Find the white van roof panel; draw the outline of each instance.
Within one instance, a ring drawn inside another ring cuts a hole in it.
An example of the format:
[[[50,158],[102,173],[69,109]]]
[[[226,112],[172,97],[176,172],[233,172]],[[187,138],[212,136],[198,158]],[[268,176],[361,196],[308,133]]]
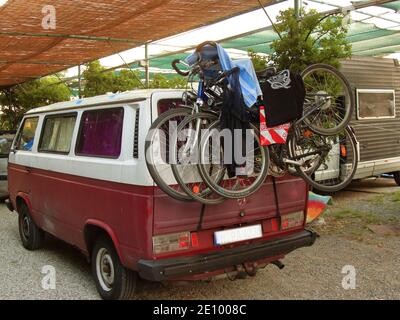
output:
[[[150,98],[153,93],[164,92],[184,92],[184,90],[174,89],[147,89],[141,90],[128,91],[120,93],[112,94],[108,94],[87,98],[69,101],[61,102],[29,110],[26,114],[32,114],[50,112],[69,109],[79,108],[87,106],[95,105],[104,104],[110,103],[111,104],[129,100],[145,100]]]

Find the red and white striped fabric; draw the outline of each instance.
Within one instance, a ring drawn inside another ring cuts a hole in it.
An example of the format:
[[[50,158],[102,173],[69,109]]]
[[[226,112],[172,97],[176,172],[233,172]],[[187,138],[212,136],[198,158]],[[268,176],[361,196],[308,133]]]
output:
[[[268,128],[266,124],[265,107],[261,105],[260,110],[260,142],[262,146],[268,146],[274,144],[286,144],[289,128],[290,130],[290,122],[279,126]]]

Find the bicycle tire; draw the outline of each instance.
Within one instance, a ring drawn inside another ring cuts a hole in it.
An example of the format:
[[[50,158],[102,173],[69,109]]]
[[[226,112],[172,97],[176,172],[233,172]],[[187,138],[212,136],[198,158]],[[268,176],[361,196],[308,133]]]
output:
[[[298,173],[306,182],[312,186],[315,190],[324,192],[331,193],[339,191],[348,186],[351,182],[356,172],[358,164],[358,158],[357,141],[354,133],[350,126],[346,126],[345,131],[350,141],[350,144],[352,148],[353,159],[351,165],[352,165],[351,170],[352,170],[351,174],[347,176],[345,180],[338,184],[330,186],[325,185],[318,182],[313,179],[314,174],[310,172],[306,173],[301,169],[301,166],[295,166]],[[292,146],[290,148],[291,157],[294,157],[295,153],[296,143],[295,138],[293,138],[294,141],[288,145]],[[339,164],[339,170],[342,168]]]
[[[183,190],[174,189],[173,186],[166,183],[159,172],[160,166],[155,165],[155,163],[151,158],[153,155],[150,149],[154,141],[155,135],[158,129],[167,121],[180,116],[185,117],[190,115],[193,109],[185,107],[181,107],[183,108],[178,108],[169,110],[161,114],[152,124],[146,137],[145,146],[145,158],[147,167],[150,174],[155,183],[160,189],[173,198],[180,201],[192,201],[193,199],[186,194]]]
[[[210,133],[214,129],[220,127],[220,123],[221,122],[217,121],[210,126],[209,133],[203,136],[200,145],[200,157],[199,170],[202,177],[204,181],[208,186],[212,190],[216,193],[225,198],[234,199],[241,199],[249,196],[255,193],[263,184],[268,174],[269,162],[269,152],[267,147],[260,144],[259,131],[253,124],[250,124],[250,128],[254,130],[256,140],[260,146],[261,153],[263,154],[262,169],[261,167],[260,173],[256,179],[256,182],[246,189],[238,191],[228,190],[222,187],[217,183],[213,180],[210,177],[207,173],[205,165],[206,161],[205,157],[207,154],[204,148],[206,148],[208,144],[205,142],[209,140]]]
[[[349,123],[353,114],[355,107],[354,95],[349,82],[345,76],[340,71],[333,67],[329,65],[325,64],[313,64],[305,69],[301,74],[303,81],[313,71],[318,71],[324,70],[329,72],[338,78],[342,83],[348,95],[349,104],[344,107],[346,112],[343,119],[339,124],[332,128],[323,128],[315,126],[315,121],[311,121],[305,117],[304,121],[309,128],[314,132],[318,134],[325,135],[329,136],[335,134],[344,130]]]
[[[214,205],[219,204],[226,200],[225,198],[218,195],[213,198],[211,197],[214,192],[208,187],[200,192],[193,191],[193,186],[191,189],[188,185],[184,180],[182,176],[182,171],[178,170],[180,165],[176,164],[171,164],[171,168],[175,178],[187,195],[193,199],[203,204],[210,205]],[[213,123],[218,120],[218,116],[216,114],[201,112],[187,117],[178,125],[177,132],[178,137],[181,131],[191,122],[197,118],[204,120],[209,120]],[[224,177],[225,173],[223,170],[216,178],[219,181]],[[193,168],[192,169],[198,171],[199,170],[197,164],[192,164]],[[199,172],[199,176],[202,180],[200,173]]]

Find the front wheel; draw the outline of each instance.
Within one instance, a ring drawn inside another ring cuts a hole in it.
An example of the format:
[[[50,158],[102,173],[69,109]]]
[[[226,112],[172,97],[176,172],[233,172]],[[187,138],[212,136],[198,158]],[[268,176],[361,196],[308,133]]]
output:
[[[26,204],[21,204],[18,210],[18,218],[19,232],[22,243],[25,249],[32,251],[40,248],[43,246],[45,234],[43,230],[38,227],[31,218],[29,210]]]
[[[355,103],[351,87],[345,76],[335,68],[329,65],[323,64],[314,64],[305,69],[302,73],[302,77],[304,82],[306,93],[304,108],[304,122],[313,132],[323,135],[332,135],[344,130],[349,123],[353,113]]]
[[[123,267],[112,242],[106,237],[101,237],[96,242],[92,251],[91,262],[92,271],[95,281],[97,289],[101,297],[106,300],[126,300],[134,298],[137,284],[137,274],[134,272]]]

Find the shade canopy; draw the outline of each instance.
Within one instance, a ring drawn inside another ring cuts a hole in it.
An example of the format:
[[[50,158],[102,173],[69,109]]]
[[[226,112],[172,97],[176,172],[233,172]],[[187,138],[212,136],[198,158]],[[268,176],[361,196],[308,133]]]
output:
[[[360,9],[356,9],[351,12],[351,21],[347,38],[352,46],[352,51],[354,55],[368,56],[385,56],[400,52],[400,1],[392,1],[387,3],[372,5],[368,7]],[[251,49],[259,53],[270,54],[272,51],[270,44],[279,38],[271,26],[267,26],[261,30],[257,30],[241,35],[239,34],[231,38],[219,40],[220,44],[227,49],[233,49],[237,52],[242,51],[246,55],[247,49]],[[321,12],[329,11],[335,8],[341,10],[346,7],[350,8],[351,2],[346,0],[342,1],[328,0],[308,0],[306,5],[310,8],[317,9]],[[174,59],[179,59],[187,56],[188,52],[181,52],[167,56],[158,57],[154,56],[151,60],[151,66],[158,69],[166,70],[171,69],[171,61]],[[292,1],[285,1],[273,6],[268,8],[271,10],[277,5],[282,10],[292,5]]]
[[[225,18],[253,10],[259,7],[258,1],[226,0],[221,1],[209,0],[196,1],[176,0],[52,0],[9,0],[0,2],[0,87],[8,86],[53,73],[118,52],[142,45],[147,42],[160,39],[216,22]],[[48,29],[49,23],[43,28],[43,19],[54,11],[50,5],[55,9],[56,24],[54,29]],[[264,6],[276,1],[270,0],[261,0]]]

